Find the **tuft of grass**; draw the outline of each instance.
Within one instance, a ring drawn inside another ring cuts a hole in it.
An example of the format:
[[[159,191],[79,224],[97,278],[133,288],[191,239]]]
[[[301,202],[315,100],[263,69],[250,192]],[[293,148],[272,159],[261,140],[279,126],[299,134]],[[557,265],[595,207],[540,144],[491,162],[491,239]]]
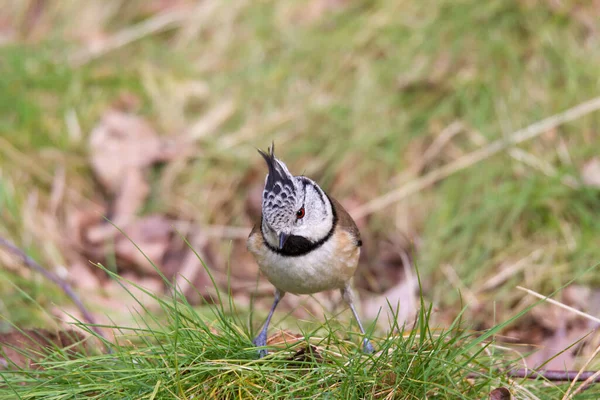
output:
[[[251,344],[252,335],[240,313],[236,312],[235,300],[215,289],[220,302],[205,307],[201,315],[176,289],[173,298],[161,297],[137,286],[160,305],[161,313],[151,313],[140,303],[143,311],[134,316],[137,323],[130,326],[104,326],[118,334],[116,343],[107,343],[84,324],[77,324],[88,332],[88,341],[98,340],[108,346],[109,352],[73,352],[73,347],[66,349],[54,346],[45,353],[31,355],[37,362],[35,369],[15,368],[0,371],[0,398],[39,399],[111,399],[134,398],[138,399],[243,398],[300,398],[307,399],[340,398],[464,399],[485,398],[496,387],[507,387],[516,398],[558,398],[565,394],[568,385],[557,385],[541,381],[513,381],[506,378],[502,371],[521,359],[494,344],[494,336],[524,314],[526,310],[484,332],[475,332],[465,328],[462,312],[448,328],[434,328],[431,321],[432,307],[421,298],[421,308],[413,325],[392,329],[387,336],[374,338],[376,354],[363,355],[358,341],[348,339],[348,332],[336,330],[326,324],[304,333],[304,337],[296,343],[279,345],[265,358],[257,359],[257,349]],[[594,398],[600,394],[600,388],[594,387],[575,398]],[[104,269],[113,279],[122,280],[119,276]]]
[[[252,224],[245,212],[248,193],[261,178],[255,172],[260,161],[253,151],[276,140],[280,154],[293,171],[301,171],[318,180],[327,191],[341,200],[349,198],[362,203],[395,189],[406,173],[445,127],[459,120],[465,127],[426,169],[457,158],[513,131],[593,97],[600,93],[598,34],[572,12],[567,1],[562,10],[545,1],[510,0],[495,2],[441,0],[436,2],[382,0],[347,2],[335,10],[306,11],[307,3],[292,0],[231,2],[202,2],[187,19],[160,33],[151,34],[81,65],[72,65],[71,56],[98,36],[109,37],[155,16],[142,1],[87,0],[84,4],[44,1],[48,8],[28,36],[23,16],[27,7],[38,3],[34,0],[9,4],[1,10],[14,25],[16,38],[0,46],[0,166],[0,234],[8,236],[49,268],[68,264],[64,214],[83,208],[98,196],[87,161],[86,137],[106,109],[123,93],[133,94],[141,101],[139,111],[165,136],[180,134],[222,104],[231,104],[232,116],[198,141],[199,158],[172,169],[168,183],[152,175],[153,192],[144,211],[169,213],[184,221],[242,227]],[[428,290],[424,295],[442,311],[429,316],[433,322],[451,320],[462,310],[457,290],[450,290],[440,264],[448,264],[456,271],[461,286],[471,291],[482,305],[479,312],[464,311],[474,326],[491,326],[489,314],[503,321],[520,310],[524,294],[512,289],[516,281],[540,293],[550,293],[599,259],[598,189],[563,185],[563,177],[578,177],[582,165],[597,154],[599,114],[595,112],[518,148],[549,167],[553,174],[532,167],[504,152],[414,195],[409,204],[417,204],[423,221],[412,221],[407,201],[379,211],[368,220],[364,231],[372,236],[370,258],[361,267],[361,274],[380,263],[377,241],[412,235],[419,246],[413,251]],[[36,325],[48,323],[38,307],[65,301],[45,282],[18,269],[1,271],[0,311],[11,322]],[[487,280],[504,267],[529,255],[540,250],[543,256],[529,267],[521,270],[497,288],[481,290]],[[54,179],[63,170],[68,191],[55,211],[51,208]],[[598,285],[600,273],[594,270],[582,284]],[[223,252],[230,242],[214,240]],[[16,281],[23,291],[16,290],[7,280]],[[404,230],[404,217],[414,229]],[[234,241],[233,247],[243,248],[243,241]]]

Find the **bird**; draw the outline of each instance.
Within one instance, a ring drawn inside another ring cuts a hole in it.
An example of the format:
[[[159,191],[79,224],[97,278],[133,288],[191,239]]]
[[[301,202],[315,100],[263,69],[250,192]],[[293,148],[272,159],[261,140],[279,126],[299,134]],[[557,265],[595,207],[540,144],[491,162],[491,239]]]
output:
[[[284,162],[275,157],[274,142],[267,152],[258,150],[267,165],[268,171],[262,196],[262,212],[260,221],[254,226],[247,240],[247,249],[254,257],[261,271],[275,288],[273,304],[261,330],[252,343],[259,348],[259,358],[266,356],[267,332],[272,317],[279,303],[286,293],[297,295],[307,295],[329,290],[338,289],[351,310],[363,337],[363,352],[369,354],[375,350],[366,335],[354,303],[354,295],[351,285],[351,281],[357,268],[362,242],[359,229],[350,215],[337,200],[330,196],[313,180],[305,176],[293,176]]]

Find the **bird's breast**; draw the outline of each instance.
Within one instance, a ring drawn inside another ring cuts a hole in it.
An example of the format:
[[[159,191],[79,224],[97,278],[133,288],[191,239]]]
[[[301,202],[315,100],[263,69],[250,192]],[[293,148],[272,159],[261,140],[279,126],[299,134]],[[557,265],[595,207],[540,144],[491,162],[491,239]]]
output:
[[[287,256],[279,254],[269,249],[265,244],[261,234],[252,235],[248,241],[248,249],[254,255],[260,269],[274,286],[283,291],[295,294],[310,294],[332,289],[342,289],[352,277],[357,267],[360,250],[355,243],[355,239],[346,231],[336,231],[323,245],[308,253],[300,256]]]

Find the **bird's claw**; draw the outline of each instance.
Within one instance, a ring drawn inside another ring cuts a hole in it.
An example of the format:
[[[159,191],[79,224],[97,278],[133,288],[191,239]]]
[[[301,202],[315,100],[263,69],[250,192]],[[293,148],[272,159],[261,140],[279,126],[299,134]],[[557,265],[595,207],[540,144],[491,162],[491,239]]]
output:
[[[267,345],[267,335],[265,331],[263,331],[253,340],[253,344],[257,347],[263,347]],[[258,350],[259,358],[262,358],[266,356],[268,352],[265,348],[262,348]]]

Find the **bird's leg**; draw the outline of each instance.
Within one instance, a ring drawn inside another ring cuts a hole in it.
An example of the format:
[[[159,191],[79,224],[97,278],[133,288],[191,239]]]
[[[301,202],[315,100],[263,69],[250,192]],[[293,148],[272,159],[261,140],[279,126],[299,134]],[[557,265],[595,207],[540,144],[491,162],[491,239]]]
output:
[[[253,341],[253,345],[260,347],[266,346],[267,342],[267,333],[270,322],[276,308],[281,299],[284,297],[285,293],[275,289],[274,300],[273,304],[267,318],[265,323],[262,329],[258,335]],[[259,349],[259,359],[267,355],[267,350],[263,348]]]
[[[356,320],[360,330],[363,336],[365,336],[365,331],[361,322],[357,311],[354,305],[354,298],[353,291],[348,283],[342,290],[341,288],[341,293],[343,298],[348,304]],[[364,337],[363,342],[363,352],[369,354],[374,352],[374,349],[367,337]]]

